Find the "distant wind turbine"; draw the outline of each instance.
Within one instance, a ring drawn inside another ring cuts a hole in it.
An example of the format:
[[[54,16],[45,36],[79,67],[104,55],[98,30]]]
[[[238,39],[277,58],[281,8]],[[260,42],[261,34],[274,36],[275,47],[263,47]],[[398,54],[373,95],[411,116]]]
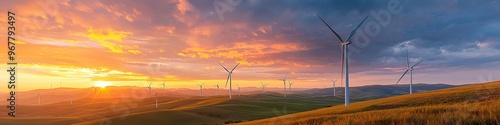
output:
[[[41,104],[40,95],[37,89],[36,93],[37,91],[38,102],[39,106]]]
[[[227,87],[228,81],[230,85],[229,93],[229,97],[231,100],[232,96],[232,74],[235,69],[240,63],[236,63],[238,64],[230,71],[221,64],[219,63],[224,70],[228,72],[228,76],[227,78],[225,87]]]
[[[238,90],[237,88],[238,96],[241,96],[240,91],[240,87],[238,83],[237,86]]]
[[[156,92],[156,102],[155,105],[156,103],[156,108],[158,108],[158,92]]]
[[[152,82],[151,81],[148,87],[145,87],[149,89],[150,97],[152,96],[151,93],[151,88],[152,90],[151,86]]]
[[[219,95],[219,82],[215,85],[217,89],[216,90],[217,95]]]
[[[73,96],[70,96],[70,101],[72,105],[73,103]]]
[[[165,89],[166,83],[165,85],[166,81],[165,80],[163,84],[159,84],[162,85],[163,89],[163,94],[162,95],[166,94],[165,93]]]
[[[287,93],[286,92],[286,81],[287,73],[283,79],[278,79],[283,81],[284,89],[284,97],[286,98]]]
[[[338,79],[334,80],[331,80],[333,84],[334,92],[334,96],[336,96],[336,82]]]
[[[363,23],[368,17],[369,16],[365,17],[363,21],[354,28],[349,35],[345,40],[341,40],[343,39],[320,17],[319,17],[322,22],[331,30],[342,45],[342,54],[341,59],[342,69],[343,71],[341,77],[345,75],[345,106],[348,106],[349,104],[349,81],[348,62],[348,45],[351,44],[351,40],[357,30]]]
[[[200,95],[203,96],[203,85],[205,82],[201,83],[203,84],[196,84],[200,87]]]
[[[262,89],[262,93],[265,93],[265,87],[269,84],[263,84],[261,81]]]
[[[292,90],[292,86],[294,83],[295,82],[290,82],[289,80],[289,92],[293,91]]]
[[[396,84],[398,84],[400,81],[405,75],[409,70],[410,72],[410,94],[412,94],[412,73],[413,75],[412,71],[413,71],[415,66],[416,66],[425,60],[422,60],[410,67],[409,57],[408,50],[407,51],[407,68],[405,72],[403,74],[399,79]]]

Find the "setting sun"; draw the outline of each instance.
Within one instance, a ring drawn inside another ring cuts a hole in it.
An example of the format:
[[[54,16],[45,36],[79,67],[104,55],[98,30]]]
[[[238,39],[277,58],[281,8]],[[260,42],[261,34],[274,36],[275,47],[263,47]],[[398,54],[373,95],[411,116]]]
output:
[[[109,86],[112,84],[110,82],[100,81],[99,81],[95,83],[94,86],[101,87],[102,88],[106,88],[104,87]]]

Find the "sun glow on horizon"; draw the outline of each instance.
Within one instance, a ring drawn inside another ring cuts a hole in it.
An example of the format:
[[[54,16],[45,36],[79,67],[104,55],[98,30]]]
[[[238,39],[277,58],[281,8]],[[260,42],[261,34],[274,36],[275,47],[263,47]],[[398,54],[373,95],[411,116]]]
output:
[[[109,82],[103,81],[98,81],[96,82],[95,82],[94,86],[104,88],[107,86],[113,85]]]

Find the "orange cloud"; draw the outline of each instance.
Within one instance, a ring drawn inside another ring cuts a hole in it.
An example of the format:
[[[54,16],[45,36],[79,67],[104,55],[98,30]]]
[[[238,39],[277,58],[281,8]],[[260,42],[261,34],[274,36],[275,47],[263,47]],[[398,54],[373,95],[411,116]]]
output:
[[[143,53],[141,51],[137,50],[129,50],[127,51],[134,54],[138,54]]]
[[[115,31],[110,29],[103,31],[99,32],[89,28],[87,37],[92,40],[99,43],[102,46],[107,48],[113,52],[116,53],[123,53],[122,46],[123,45],[119,45],[115,42],[122,42],[122,39],[131,34],[132,33],[120,31]]]
[[[210,48],[194,47],[185,49],[182,53],[177,53],[178,56],[194,58],[214,58],[237,59],[243,59],[241,60],[260,58],[266,55],[279,53],[296,51],[307,50],[308,48],[299,44],[293,43],[277,43],[271,44],[267,43],[258,43],[236,42],[233,46],[229,47],[222,45],[214,48]],[[273,63],[267,63],[270,64],[275,64]]]
[[[190,1],[184,0],[179,0],[179,3],[177,5],[177,9],[182,13],[180,14],[185,15],[186,11],[193,10],[193,6],[188,2]]]

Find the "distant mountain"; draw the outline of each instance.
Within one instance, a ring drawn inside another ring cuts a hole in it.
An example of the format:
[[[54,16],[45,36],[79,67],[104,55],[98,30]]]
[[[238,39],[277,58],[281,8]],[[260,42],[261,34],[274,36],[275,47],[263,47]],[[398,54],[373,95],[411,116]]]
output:
[[[409,85],[405,84],[401,85],[373,85],[357,87],[350,87],[350,89],[351,99],[364,100],[375,99],[392,96],[408,94],[409,92]],[[413,84],[413,93],[423,92],[425,91],[441,89],[453,87],[455,87],[454,85],[442,84],[425,84],[421,83],[419,84]],[[310,94],[318,96],[333,96],[333,88],[327,88],[323,89],[316,89],[306,90],[301,92],[295,93],[298,94]],[[344,95],[344,87],[336,87],[336,96],[341,97],[345,96]]]

